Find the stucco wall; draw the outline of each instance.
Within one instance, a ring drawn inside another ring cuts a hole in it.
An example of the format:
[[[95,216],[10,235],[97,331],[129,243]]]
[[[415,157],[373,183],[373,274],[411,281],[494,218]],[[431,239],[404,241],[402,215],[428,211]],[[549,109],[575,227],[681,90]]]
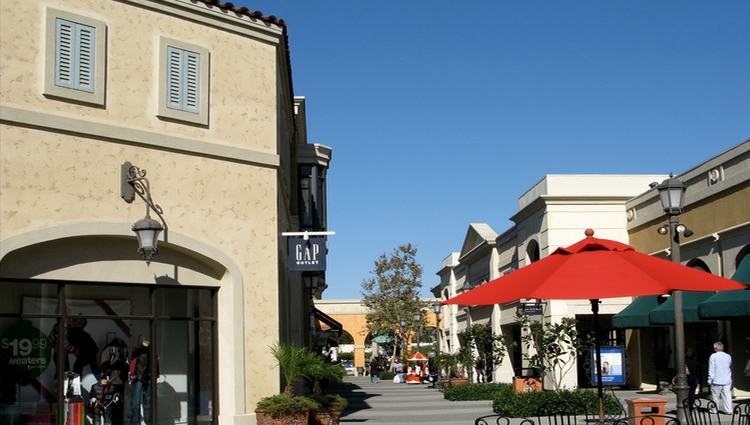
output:
[[[239,376],[237,388],[220,388],[221,423],[232,423],[234,415],[246,414],[249,423],[257,399],[279,391],[279,373],[267,347],[279,339],[278,293],[279,271],[278,217],[278,195],[278,171],[274,163],[279,144],[278,133],[277,88],[280,29],[267,25],[256,37],[245,34],[254,31],[251,24],[235,26],[243,31],[225,31],[213,24],[196,23],[178,14],[156,12],[149,7],[175,4],[172,0],[149,2],[146,8],[129,1],[79,0],[6,1],[0,2],[0,113],[13,109],[15,116],[33,114],[38,123],[21,123],[2,115],[0,133],[0,241],[16,240],[30,233],[38,234],[76,224],[96,228],[101,224],[123,223],[123,234],[130,233],[129,225],[145,215],[144,203],[139,199],[129,206],[119,198],[120,166],[126,160],[148,171],[154,201],[161,205],[171,233],[185,236],[181,240],[210,248],[234,269],[221,282],[219,309],[232,310],[233,318],[219,322],[219,367]],[[104,21],[107,27],[106,106],[91,106],[44,96],[46,8],[50,7]],[[157,118],[159,92],[159,41],[162,36],[201,46],[210,52],[209,125],[203,127]],[[191,153],[190,148],[159,146],[158,142],[140,143],[138,130],[166,140],[170,137],[199,142],[222,155]],[[266,164],[231,157],[240,150],[260,153]],[[166,269],[156,256],[152,270],[138,270],[135,277]],[[103,123],[116,137],[97,136],[93,128]],[[220,355],[230,338],[240,354]],[[223,306],[221,300],[234,301],[241,296],[242,308]],[[183,10],[207,8],[199,3],[183,2]],[[77,127],[63,131],[54,130],[61,122]],[[225,298],[230,285],[243,286]],[[228,402],[237,394],[244,394],[244,400]],[[134,267],[149,268],[144,262],[133,261]],[[96,277],[88,266],[85,278]]]
[[[234,33],[196,24],[183,18],[131,5],[126,2],[91,0],[65,0],[17,1],[2,1],[0,13],[0,28],[4,28],[0,42],[0,95],[3,105],[85,119],[89,121],[167,133],[173,135],[200,139],[223,145],[247,148],[269,153],[276,153],[276,89],[276,46]],[[107,27],[107,49],[106,108],[101,108],[48,99],[43,96],[45,60],[46,9],[50,7],[104,21]],[[162,36],[194,44],[207,49],[210,53],[209,124],[207,128],[157,119],[159,92],[159,40]]]
[[[680,216],[680,222],[688,226],[695,233],[688,240],[694,240],[742,224],[747,223],[750,218],[750,184],[747,183],[738,187],[718,195],[707,204],[690,205]],[[667,222],[666,216],[661,220],[654,221],[630,231],[630,244],[640,252],[650,253],[665,249],[669,246],[669,238],[658,234],[657,229]]]

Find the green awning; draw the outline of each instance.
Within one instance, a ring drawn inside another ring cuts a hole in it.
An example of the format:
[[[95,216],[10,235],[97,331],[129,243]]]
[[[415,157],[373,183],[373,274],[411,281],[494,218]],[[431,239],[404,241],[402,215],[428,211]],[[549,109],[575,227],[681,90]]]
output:
[[[659,306],[658,296],[641,296],[635,298],[631,304],[620,312],[612,317],[612,324],[614,328],[644,328],[653,326],[649,320],[649,313]]]
[[[698,314],[698,304],[704,301],[715,294],[714,292],[704,292],[682,291],[684,323],[697,323],[710,322],[710,320],[701,320]],[[670,297],[669,299],[649,313],[649,321],[655,325],[674,325],[674,297]]]
[[[750,316],[750,255],[746,255],[740,263],[732,279],[740,282],[749,285],[748,289],[742,290],[722,291],[718,292],[703,302],[698,305],[699,317],[706,319],[721,319],[742,316]]]

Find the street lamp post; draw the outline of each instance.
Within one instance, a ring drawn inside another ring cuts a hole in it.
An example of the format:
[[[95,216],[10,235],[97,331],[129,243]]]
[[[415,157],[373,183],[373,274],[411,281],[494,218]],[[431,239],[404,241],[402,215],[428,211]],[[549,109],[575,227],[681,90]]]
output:
[[[679,216],[682,211],[686,186],[682,181],[670,175],[670,178],[655,186],[658,191],[663,209],[669,218],[669,223],[658,230],[660,234],[670,234],[670,255],[673,262],[680,264],[680,232],[689,237],[693,233],[683,225],[679,224]],[[672,292],[674,312],[674,326],[676,381],[674,388],[677,398],[677,416],[680,423],[686,423],[686,416],[683,403],[688,397],[689,388],[686,375],[685,362],[684,318],[683,313],[682,290],[676,290]]]
[[[440,321],[440,313],[442,308],[441,304],[433,304],[433,310],[435,314],[436,329],[437,341],[437,348],[436,346],[437,355],[439,356],[441,352],[441,338],[440,325],[439,327]]]
[[[421,350],[420,349],[420,343],[421,323],[421,314],[420,312],[416,312],[413,316],[417,333],[417,351]]]
[[[400,318],[399,321],[401,327],[402,341],[402,351],[401,355],[405,357],[406,355],[406,327],[408,323],[407,319],[403,318]]]

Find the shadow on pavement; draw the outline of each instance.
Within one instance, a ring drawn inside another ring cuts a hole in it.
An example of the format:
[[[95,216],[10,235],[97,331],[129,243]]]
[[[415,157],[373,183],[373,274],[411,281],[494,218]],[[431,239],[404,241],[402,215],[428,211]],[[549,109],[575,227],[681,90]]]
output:
[[[362,410],[372,408],[366,401],[367,399],[378,396],[380,394],[370,394],[364,391],[359,385],[349,382],[343,382],[338,384],[330,385],[326,390],[327,393],[338,394],[347,399],[349,403],[342,416],[341,422],[363,422],[367,419],[347,419],[346,416],[352,413]]]

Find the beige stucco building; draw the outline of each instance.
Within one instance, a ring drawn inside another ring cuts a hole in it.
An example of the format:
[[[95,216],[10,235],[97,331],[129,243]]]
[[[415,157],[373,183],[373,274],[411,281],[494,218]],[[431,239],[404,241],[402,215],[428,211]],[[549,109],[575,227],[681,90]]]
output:
[[[693,233],[689,236],[682,234],[680,242],[680,257],[682,264],[729,278],[740,274],[739,269],[744,266],[744,278],[750,275],[750,139],[699,164],[676,176],[686,185],[684,208],[678,220]],[[727,352],[733,356],[733,379],[736,395],[750,395],[750,379],[742,373],[750,357],[750,333],[747,328],[749,316],[731,308],[733,304],[722,304],[712,310],[725,310],[704,316],[702,304],[715,302],[712,293],[685,293],[683,303],[685,322],[686,347],[694,350],[700,367],[698,372],[703,388],[707,388],[707,363],[714,341],[723,341]],[[631,362],[631,386],[653,389],[661,383],[670,381],[674,368],[673,322],[669,314],[654,315],[656,310],[674,314],[671,301],[658,300],[663,304],[655,309],[638,308],[650,297],[642,297],[634,302],[629,317],[623,318],[623,325],[638,326],[627,331],[627,337]],[[627,201],[629,242],[636,250],[664,258],[670,258],[670,237],[657,232],[667,221],[656,188]],[[745,291],[744,302],[750,304],[750,292]]]
[[[7,0],[0,5],[0,215],[0,337],[4,377],[12,364],[33,364],[30,375],[19,374],[0,412],[22,423],[62,423],[67,410],[60,392],[69,371],[81,376],[85,393],[101,374],[120,375],[121,406],[115,411],[120,423],[141,415],[141,423],[166,420],[229,424],[253,424],[255,403],[262,397],[279,392],[280,376],[268,347],[280,340],[312,344],[312,299],[326,287],[323,272],[287,272],[287,243],[280,231],[325,230],[325,175],[332,149],[307,143],[304,98],[294,98],[285,22],[240,7],[208,1],[168,0]],[[151,262],[138,255],[132,223],[144,216],[145,204],[140,198],[129,204],[120,199],[122,165],[126,160],[146,171],[153,200],[161,207],[167,227]],[[127,361],[139,347],[149,354],[139,361],[139,394],[126,382],[127,364],[104,370],[103,347],[123,348]]]
[[[449,298],[545,257],[558,248],[570,245],[582,239],[586,228],[595,229],[597,237],[627,242],[626,201],[646,190],[651,181],[663,179],[664,175],[547,175],[518,198],[518,211],[511,219],[514,225],[498,235],[489,225],[482,223],[470,224],[460,252],[451,253],[444,259],[438,272],[440,283],[432,289],[434,295],[443,299]],[[520,303],[510,303],[503,305],[481,306],[443,306],[446,326],[443,344],[453,353],[460,348],[457,334],[476,323],[491,327],[493,334],[503,336],[508,343],[515,343],[515,347],[501,364],[486,372],[497,382],[510,382],[514,375],[520,375],[528,363],[524,358],[525,349],[521,343],[521,327],[515,314]],[[564,317],[576,317],[579,321],[579,330],[584,332],[592,329],[592,314],[588,300],[572,301],[544,300],[542,319],[547,322],[558,322]],[[584,356],[570,360],[569,370],[560,380],[561,386],[569,388],[590,385]],[[629,304],[631,298],[603,299],[599,312],[604,329],[609,331],[608,318]],[[624,337],[611,331],[613,342]],[[551,389],[552,381],[544,384]]]

